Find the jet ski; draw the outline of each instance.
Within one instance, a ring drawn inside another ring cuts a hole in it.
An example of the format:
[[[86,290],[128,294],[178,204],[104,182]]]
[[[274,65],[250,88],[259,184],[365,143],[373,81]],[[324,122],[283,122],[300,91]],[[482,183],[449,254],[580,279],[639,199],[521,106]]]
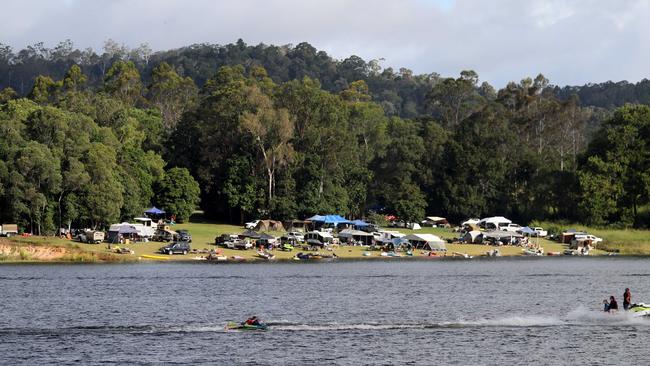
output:
[[[643,303],[639,303],[637,304],[632,304],[632,305],[628,310],[630,314],[634,317],[646,317],[650,316],[650,305],[648,304]]]
[[[225,327],[226,330],[241,330],[245,331],[250,330],[267,330],[268,328],[269,327],[265,324],[260,323],[256,325],[244,324],[233,322],[228,322]]]

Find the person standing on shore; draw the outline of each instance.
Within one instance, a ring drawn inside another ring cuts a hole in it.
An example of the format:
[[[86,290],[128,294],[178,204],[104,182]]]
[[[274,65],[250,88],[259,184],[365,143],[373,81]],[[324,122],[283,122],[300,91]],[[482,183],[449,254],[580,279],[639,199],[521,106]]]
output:
[[[629,289],[630,288],[626,288],[623,295],[623,306],[626,311],[630,308],[631,302],[631,293]]]

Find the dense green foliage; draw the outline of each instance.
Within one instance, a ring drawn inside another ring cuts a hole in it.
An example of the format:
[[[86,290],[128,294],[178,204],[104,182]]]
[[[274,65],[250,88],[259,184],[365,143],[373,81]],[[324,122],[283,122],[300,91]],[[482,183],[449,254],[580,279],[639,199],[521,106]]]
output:
[[[392,213],[407,221],[421,220],[425,214],[445,215],[452,220],[499,213],[524,222],[534,219],[568,219],[594,224],[649,225],[641,211],[649,199],[648,154],[650,111],[646,106],[626,106],[613,113],[581,105],[578,97],[553,89],[542,75],[496,90],[472,71],[464,71],[457,77],[444,78],[436,74],[416,76],[404,68],[398,73],[354,56],[340,62],[304,43],[295,47],[247,46],[241,42],[225,46],[200,45],[154,54],[144,46],[132,52],[109,41],[103,55],[74,49],[65,42],[52,51],[37,45],[15,54],[0,46],[0,82],[20,89],[0,91],[0,220],[17,222],[35,232],[52,232],[58,225],[104,225],[140,214],[152,202],[185,220],[198,202],[208,215],[233,222],[261,216],[285,220],[319,213],[338,213],[355,218],[372,212]]]

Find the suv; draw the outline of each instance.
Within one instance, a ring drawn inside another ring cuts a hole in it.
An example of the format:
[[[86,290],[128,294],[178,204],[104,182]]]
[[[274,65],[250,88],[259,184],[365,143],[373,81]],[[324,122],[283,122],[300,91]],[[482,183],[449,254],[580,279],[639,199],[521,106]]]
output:
[[[192,238],[191,235],[188,230],[183,230],[185,229],[181,230],[178,230],[177,232],[179,240],[180,241],[191,243],[192,242]]]
[[[181,254],[185,255],[186,254],[190,251],[190,246],[188,242],[184,241],[177,241],[179,242],[174,242],[170,243],[164,247],[160,248],[160,252],[164,254],[170,254],[168,255],[177,254]]]
[[[260,221],[261,220],[256,220],[249,222],[245,223],[244,227],[247,229],[248,229],[252,230],[256,228]]]
[[[294,238],[296,241],[300,242],[304,242],[304,236],[302,232],[293,231],[287,233],[286,237],[290,238]]]

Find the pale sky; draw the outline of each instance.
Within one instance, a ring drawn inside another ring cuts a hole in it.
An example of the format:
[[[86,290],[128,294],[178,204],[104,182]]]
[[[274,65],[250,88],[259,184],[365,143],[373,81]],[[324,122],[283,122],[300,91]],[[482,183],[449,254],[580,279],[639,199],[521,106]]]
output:
[[[147,42],[155,51],[176,48],[196,43],[228,44],[241,38],[248,44],[297,44],[304,41],[340,60],[354,54],[367,60],[384,58],[383,67],[406,67],[418,74],[436,72],[444,76],[456,76],[463,69],[473,69],[485,80],[500,88],[506,83],[542,73],[555,85],[580,85],[584,83],[627,80],[635,82],[649,76],[650,42],[650,1],[573,0],[348,0],[238,0],[234,1],[204,0],[7,0],[0,2],[3,15],[0,24],[0,42],[12,46],[15,51],[40,41],[50,48],[69,37],[78,48],[92,47],[99,52],[108,37],[131,48]]]

